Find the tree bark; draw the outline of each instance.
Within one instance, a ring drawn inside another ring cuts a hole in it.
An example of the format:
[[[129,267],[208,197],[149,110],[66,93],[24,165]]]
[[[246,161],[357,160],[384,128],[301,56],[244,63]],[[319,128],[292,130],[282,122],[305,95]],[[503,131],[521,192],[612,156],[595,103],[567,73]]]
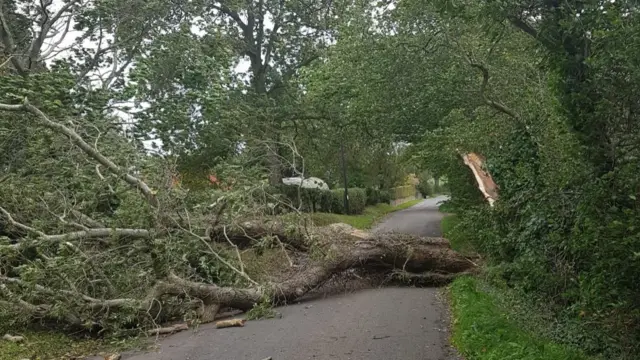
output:
[[[283,243],[294,245],[301,254],[312,245],[318,248],[323,255],[321,259],[306,256],[306,260],[296,270],[280,280],[251,287],[228,287],[192,281],[172,273],[160,281],[141,298],[98,299],[66,290],[56,291],[37,285],[33,289],[45,303],[34,305],[23,301],[11,305],[25,312],[35,320],[43,318],[55,318],[54,307],[46,303],[47,298],[56,293],[84,302],[78,309],[91,309],[96,323],[103,314],[128,308],[138,308],[141,317],[149,316],[160,319],[167,319],[164,315],[168,308],[175,310],[167,300],[185,296],[192,301],[177,310],[183,314],[195,309],[203,323],[214,321],[217,312],[224,307],[246,311],[266,301],[276,305],[290,303],[319,288],[337,276],[352,269],[358,269],[361,274],[382,275],[388,283],[423,286],[441,286],[462,275],[475,273],[476,266],[474,262],[451,249],[449,242],[442,238],[430,238],[401,234],[373,234],[359,230],[345,224],[337,224],[311,229],[313,244],[301,233],[287,232],[283,222],[273,221],[268,223],[246,222],[244,228],[233,228],[225,236],[238,242],[243,237],[250,238],[263,236],[268,233],[277,233]],[[21,279],[0,277],[0,290],[9,291],[8,285],[24,285]],[[76,316],[72,311],[59,321],[76,327],[81,316]],[[220,228],[211,231],[214,238],[220,235]]]

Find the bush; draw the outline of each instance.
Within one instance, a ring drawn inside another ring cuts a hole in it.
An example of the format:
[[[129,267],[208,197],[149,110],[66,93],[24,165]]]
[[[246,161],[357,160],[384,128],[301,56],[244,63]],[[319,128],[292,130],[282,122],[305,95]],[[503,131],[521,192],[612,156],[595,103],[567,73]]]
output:
[[[389,195],[386,191],[375,188],[368,187],[367,189],[366,187],[366,205],[370,206],[371,205],[375,205],[379,203],[389,202]]]
[[[390,190],[381,190],[380,193],[380,203],[385,203],[389,204],[391,201],[391,195],[389,191]]]
[[[325,212],[341,214],[344,214],[344,187],[332,190],[322,192],[320,202],[320,209]],[[348,188],[349,204],[349,214],[360,214],[363,212],[366,205],[367,198],[365,189],[359,188]]]
[[[433,184],[429,181],[425,180],[426,181],[421,181],[416,187],[417,190],[424,196],[430,196],[435,194],[437,190],[436,188],[435,190],[435,185]]]
[[[416,192],[416,187],[413,185],[403,185],[405,186],[400,186],[389,189],[391,190],[391,198],[394,200],[405,198],[412,196],[414,196]]]
[[[349,198],[349,210],[350,214],[361,214],[364,210],[366,206],[367,196],[366,198],[366,193],[365,189],[359,188],[348,188]]]
[[[340,191],[335,190],[331,190],[323,191],[321,195],[320,202],[320,211],[328,213],[344,213],[343,196],[343,191],[341,188]]]
[[[293,206],[307,212],[313,212],[320,211],[329,213],[344,214],[344,188],[328,190],[300,188],[296,186],[280,186],[280,193],[289,200]],[[349,214],[361,214],[367,205],[373,205],[378,203],[368,204],[367,190],[360,188],[348,188],[349,202]],[[389,202],[388,197],[388,193],[374,189],[370,189],[374,191],[372,196],[376,201]]]
[[[328,190],[302,188],[295,186],[282,185],[280,188],[280,193],[286,197],[294,207],[299,208],[303,211],[308,212],[312,212],[319,211],[321,207],[321,202],[324,193],[331,192]]]

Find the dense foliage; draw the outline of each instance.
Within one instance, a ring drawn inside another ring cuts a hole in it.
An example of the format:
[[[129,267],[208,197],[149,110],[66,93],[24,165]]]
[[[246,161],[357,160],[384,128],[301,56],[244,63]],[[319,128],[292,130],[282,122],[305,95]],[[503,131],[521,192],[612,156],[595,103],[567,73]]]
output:
[[[301,80],[312,64],[321,63],[344,20],[362,13],[367,6],[356,2],[318,2],[314,8],[304,2],[254,1],[231,3],[220,1],[177,1],[77,0],[46,1],[0,0],[0,260],[0,331],[31,325],[112,334],[127,329],[148,329],[171,317],[201,318],[208,305],[180,295],[159,305],[159,283],[176,274],[185,279],[221,285],[257,285],[244,271],[241,261],[229,248],[210,243],[210,231],[220,223],[230,227],[238,221],[276,216],[288,212],[299,213],[279,187],[282,176],[320,176],[334,187],[348,179],[351,213],[361,213],[368,199],[362,186],[387,188],[401,183],[408,168],[400,161],[401,152],[389,136],[378,143],[355,127],[343,126],[347,116],[334,116],[318,90]],[[325,193],[323,207],[343,213],[340,189]],[[257,247],[278,246],[272,238],[254,239]]]
[[[413,159],[431,171],[446,176],[454,205],[464,221],[457,229],[474,240],[476,247],[492,261],[494,274],[524,294],[546,304],[558,316],[559,326],[553,336],[594,353],[604,352],[611,358],[634,358],[640,336],[640,287],[636,275],[640,271],[638,213],[637,137],[638,120],[635,90],[640,68],[635,60],[639,55],[637,9],[634,2],[570,1],[565,2],[509,1],[459,2],[437,1],[431,7],[416,1],[403,1],[383,19],[391,30],[369,33],[369,49],[376,57],[367,76],[372,79],[385,78],[392,85],[376,88],[374,80],[367,83],[375,90],[360,99],[372,107],[383,104],[394,110],[379,112],[379,117],[392,117],[400,109],[408,117],[407,108],[421,109],[409,122],[423,137],[412,145]],[[499,186],[500,201],[490,210],[475,186],[470,171],[463,165],[460,155],[471,150],[487,157],[487,169]],[[388,89],[396,85],[403,93],[402,99],[394,100]],[[406,68],[423,68],[408,78],[401,77]],[[405,96],[415,96],[408,107]]]
[[[464,221],[457,229],[475,242],[477,248],[491,260],[493,273],[529,298],[537,299],[555,312],[560,322],[553,336],[594,353],[604,352],[610,357],[634,358],[640,338],[640,285],[636,275],[640,270],[639,254],[637,149],[640,143],[635,95],[640,68],[636,60],[640,52],[636,3],[627,1],[438,1],[428,4],[419,1],[407,0],[386,8],[382,3],[371,24],[368,20],[351,23],[322,66],[322,73],[343,88],[334,103],[347,102],[346,112],[352,121],[365,123],[411,145],[407,152],[418,168],[446,177],[452,205]],[[460,156],[466,152],[476,152],[487,158],[486,166],[499,187],[500,199],[492,210],[484,200]]]
[[[234,269],[235,259],[202,239],[210,225],[316,207],[334,212],[344,211],[341,187],[349,187],[350,212],[359,213],[367,205],[413,195],[417,188],[406,181],[408,173],[420,174],[418,189],[425,194],[439,191],[442,178],[463,224],[457,226],[493,264],[494,274],[525,295],[544,303],[557,314],[560,326],[554,336],[593,352],[632,359],[640,341],[640,202],[639,151],[640,24],[637,5],[631,1],[448,0],[375,2],[347,1],[277,1],[186,1],[74,0],[50,1],[0,0],[0,298],[0,320],[6,323],[37,320],[50,325],[61,320],[90,329],[113,330],[151,326],[155,318],[127,305],[112,313],[98,307],[99,300],[130,297],[167,275],[167,268],[193,280],[232,285],[251,281]],[[489,209],[460,156],[466,152],[481,153],[499,188],[500,200]],[[321,177],[333,191],[290,194],[280,186],[282,177]],[[91,237],[94,228],[106,232],[108,237]]]

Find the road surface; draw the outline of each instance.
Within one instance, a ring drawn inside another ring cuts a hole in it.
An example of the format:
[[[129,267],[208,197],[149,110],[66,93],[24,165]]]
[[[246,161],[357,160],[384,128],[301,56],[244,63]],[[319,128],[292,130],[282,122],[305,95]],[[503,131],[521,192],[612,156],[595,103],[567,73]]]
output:
[[[438,289],[404,288],[381,288],[363,290],[348,294],[323,298],[279,308],[283,318],[248,322],[241,328],[216,329],[212,324],[204,325],[195,331],[182,332],[160,340],[156,352],[123,355],[124,360],[261,360],[270,358],[274,360],[333,360],[337,359],[368,360],[448,360],[457,359],[448,345],[448,318],[446,308],[440,298]],[[415,206],[393,214],[375,227],[374,231],[386,231],[395,230],[438,237],[441,216],[437,209],[437,202],[445,199],[444,198],[428,199]]]
[[[374,226],[373,231],[378,232],[385,232],[394,231],[418,235],[437,237],[441,236],[440,224],[443,214],[438,211],[438,205],[449,198],[446,196],[439,196],[432,198],[426,199],[416,205],[401,211],[395,212],[391,214],[376,226]]]

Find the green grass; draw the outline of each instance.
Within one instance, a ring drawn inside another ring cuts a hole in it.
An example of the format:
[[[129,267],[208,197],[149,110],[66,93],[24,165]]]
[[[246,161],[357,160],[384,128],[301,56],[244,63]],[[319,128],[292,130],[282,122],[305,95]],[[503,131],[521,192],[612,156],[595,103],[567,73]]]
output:
[[[498,306],[499,302],[494,298],[495,294],[483,291],[480,285],[480,280],[469,277],[463,277],[454,281],[450,287],[450,295],[452,302],[453,324],[452,342],[462,355],[468,360],[584,360],[591,359],[578,350],[535,335],[510,316],[509,311]]]
[[[452,235],[455,228],[460,222],[460,218],[455,214],[449,214],[444,217],[441,221],[441,229],[444,236],[447,237],[447,235]]]
[[[140,344],[139,340],[135,338],[108,341],[95,339],[77,338],[54,332],[17,331],[11,335],[19,335],[24,336],[25,340],[23,342],[17,343],[6,341],[0,339],[0,360],[35,359],[69,359],[80,358],[101,352],[106,353],[117,353],[123,350],[136,347]]]
[[[585,360],[592,359],[577,349],[555,341],[550,338],[548,329],[553,328],[553,320],[544,316],[543,311],[533,307],[519,295],[506,289],[500,288],[482,279],[470,277],[463,277],[455,280],[449,288],[452,309],[453,325],[452,343],[467,360]],[[443,234],[450,242],[453,249],[464,254],[475,252],[472,242],[473,232],[464,230],[460,216],[452,213],[454,209],[441,207],[440,211],[449,213],[442,219],[441,226]]]
[[[362,215],[346,215],[327,213],[315,213],[311,214],[311,218],[315,225],[319,226],[323,226],[335,223],[345,223],[359,229],[368,229],[372,227],[374,223],[386,215],[393,212],[408,208],[422,201],[422,199],[416,199],[396,206],[392,206],[387,203],[366,207]]]

